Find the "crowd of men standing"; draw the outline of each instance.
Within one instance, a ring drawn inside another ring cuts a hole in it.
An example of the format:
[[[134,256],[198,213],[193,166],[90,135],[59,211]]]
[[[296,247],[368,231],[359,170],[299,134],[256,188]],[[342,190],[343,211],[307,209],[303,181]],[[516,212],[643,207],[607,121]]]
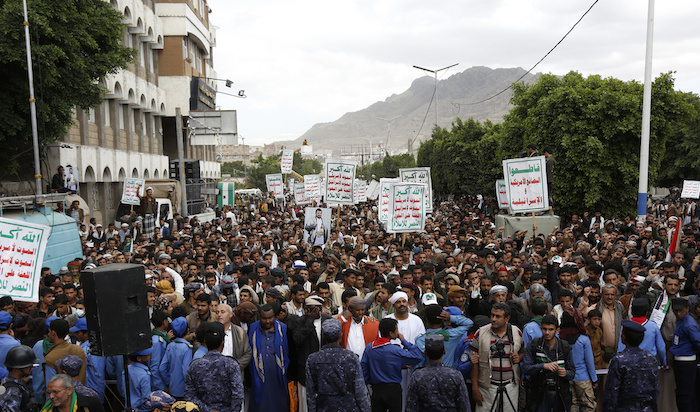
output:
[[[39,303],[14,302],[8,297],[0,297],[0,365],[5,391],[0,397],[0,410],[74,411],[74,407],[97,411],[125,397],[124,368],[129,373],[129,407],[143,412],[184,406],[205,411],[492,411],[566,411],[627,410],[696,411],[697,353],[700,348],[698,296],[700,257],[696,242],[700,239],[697,217],[655,207],[645,222],[635,223],[630,216],[607,220],[598,213],[572,216],[551,233],[532,235],[523,230],[507,238],[478,198],[466,197],[437,201],[423,232],[396,237],[383,231],[374,202],[339,209],[324,244],[304,244],[304,210],[283,202],[266,202],[266,206],[224,208],[211,223],[179,217],[149,232],[91,226],[83,236],[94,240],[97,231],[102,241],[85,243],[84,254],[56,273],[43,269]],[[144,265],[152,333],[152,347],[129,355],[126,366],[121,357],[104,358],[90,353],[80,270],[118,262]]]

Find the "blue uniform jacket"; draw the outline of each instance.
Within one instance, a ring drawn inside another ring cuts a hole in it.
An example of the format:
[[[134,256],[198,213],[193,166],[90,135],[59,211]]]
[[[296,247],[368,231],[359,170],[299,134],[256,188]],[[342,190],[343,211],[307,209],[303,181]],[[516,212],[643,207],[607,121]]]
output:
[[[187,373],[185,387],[185,399],[196,404],[201,412],[208,412],[214,410],[221,412],[240,412],[243,400],[243,387],[241,371],[237,361],[232,358],[223,356],[220,352],[213,350],[207,352],[203,357],[192,361]]]
[[[184,397],[185,377],[188,369],[193,357],[192,347],[184,338],[178,338],[167,345],[165,354],[159,366],[159,372],[164,382],[168,384],[169,389],[168,393],[175,397]]]
[[[336,344],[327,344],[319,351],[309,355],[306,366],[306,389],[308,404],[308,412],[332,412],[341,410],[347,412],[370,412],[370,404],[359,358],[352,352],[342,348]]]
[[[658,375],[658,363],[655,357],[645,350],[635,347],[628,347],[623,352],[615,354],[610,362],[603,397],[603,412],[616,412],[620,410],[619,406],[633,402],[646,403],[651,406],[647,409],[656,411],[659,388]]]
[[[85,353],[87,363],[86,370],[86,386],[96,391],[101,401],[104,402],[105,394],[105,378],[106,358],[90,354],[90,344],[88,340],[80,344],[81,347]]]
[[[652,320],[647,320],[643,325],[645,329],[644,337],[642,342],[639,346],[640,348],[648,351],[653,355],[658,357],[662,366],[667,366],[666,348],[664,340],[658,325]],[[618,346],[618,352],[621,352],[627,347],[623,344],[620,335]]]
[[[696,354],[696,351],[700,351],[700,331],[697,322],[687,313],[682,319],[678,320],[675,328],[672,345],[670,352],[675,356],[692,356]]]
[[[153,349],[149,363],[149,369],[151,372],[151,386],[154,391],[161,390],[165,390],[167,385],[160,375],[159,366],[165,353],[167,343],[163,337],[155,334],[152,337],[152,347]]]
[[[130,394],[131,408],[141,410],[144,406],[145,402],[149,399],[149,395],[151,392],[151,375],[147,366],[141,363],[134,362],[128,365],[129,379],[130,388],[129,390]]]
[[[367,345],[363,354],[361,363],[364,380],[369,384],[392,383],[401,383],[402,379],[401,372],[403,365],[416,365],[423,360],[423,355],[421,351],[418,347],[404,339],[401,341],[403,348],[398,345],[388,342],[372,347],[377,341]]]
[[[457,325],[457,327],[445,329],[449,336],[449,340],[446,340],[444,344],[445,352],[443,359],[444,366],[452,367],[453,363],[455,350],[459,343],[459,339],[470,329],[473,324],[472,320],[461,315],[452,315],[450,318],[450,323]],[[425,334],[420,335],[416,339],[416,345],[422,353],[425,348],[425,336],[429,333],[436,333],[441,329],[427,329]],[[427,363],[427,358],[423,358],[418,366],[425,366]]]
[[[4,379],[8,375],[8,371],[4,364],[8,351],[14,347],[20,345],[20,342],[12,336],[8,334],[0,334],[0,379]]]

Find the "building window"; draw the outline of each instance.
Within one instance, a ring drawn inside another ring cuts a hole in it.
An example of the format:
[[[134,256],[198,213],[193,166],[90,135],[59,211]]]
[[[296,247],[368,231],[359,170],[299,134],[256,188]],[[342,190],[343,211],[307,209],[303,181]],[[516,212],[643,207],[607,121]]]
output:
[[[196,70],[201,73],[202,71],[202,64],[203,54],[201,50],[202,49],[196,48]]]
[[[183,59],[186,59],[188,56],[188,39],[185,35],[185,37],[183,37]]]
[[[197,46],[196,46],[193,41],[192,44],[189,45],[189,54],[190,62],[193,66],[195,63]]]
[[[88,123],[94,124],[95,122],[95,111],[93,108],[89,108],[86,112],[86,115]]]
[[[145,68],[146,66],[146,43],[142,42],[140,42],[139,46],[139,58],[140,66]]]
[[[111,126],[110,100],[105,100],[103,104],[104,112],[103,116],[104,120],[104,126],[108,126],[107,127]]]
[[[125,122],[126,110],[128,110],[128,106],[127,105],[123,105],[119,104],[118,107],[117,111],[118,117],[118,121],[119,129],[121,130],[125,130]]]

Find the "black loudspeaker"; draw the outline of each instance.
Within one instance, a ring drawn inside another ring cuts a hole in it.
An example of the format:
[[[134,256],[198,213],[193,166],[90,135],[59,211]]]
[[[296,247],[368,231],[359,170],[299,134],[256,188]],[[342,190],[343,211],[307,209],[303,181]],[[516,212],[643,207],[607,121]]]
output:
[[[82,271],[80,279],[83,286],[88,334],[92,354],[102,356],[127,355],[151,347],[151,332],[148,311],[144,266],[134,264],[109,264],[95,268]]]

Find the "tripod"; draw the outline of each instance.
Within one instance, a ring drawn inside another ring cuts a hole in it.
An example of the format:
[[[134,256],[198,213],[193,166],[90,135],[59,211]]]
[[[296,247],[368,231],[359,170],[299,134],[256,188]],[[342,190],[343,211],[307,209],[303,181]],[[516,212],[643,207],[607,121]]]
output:
[[[518,410],[514,405],[508,393],[506,388],[509,383],[502,383],[503,366],[503,356],[507,355],[503,349],[499,349],[495,351],[495,355],[499,357],[499,363],[500,383],[498,383],[497,392],[490,410],[490,412],[504,412],[504,397],[507,399],[513,411],[517,411]]]

